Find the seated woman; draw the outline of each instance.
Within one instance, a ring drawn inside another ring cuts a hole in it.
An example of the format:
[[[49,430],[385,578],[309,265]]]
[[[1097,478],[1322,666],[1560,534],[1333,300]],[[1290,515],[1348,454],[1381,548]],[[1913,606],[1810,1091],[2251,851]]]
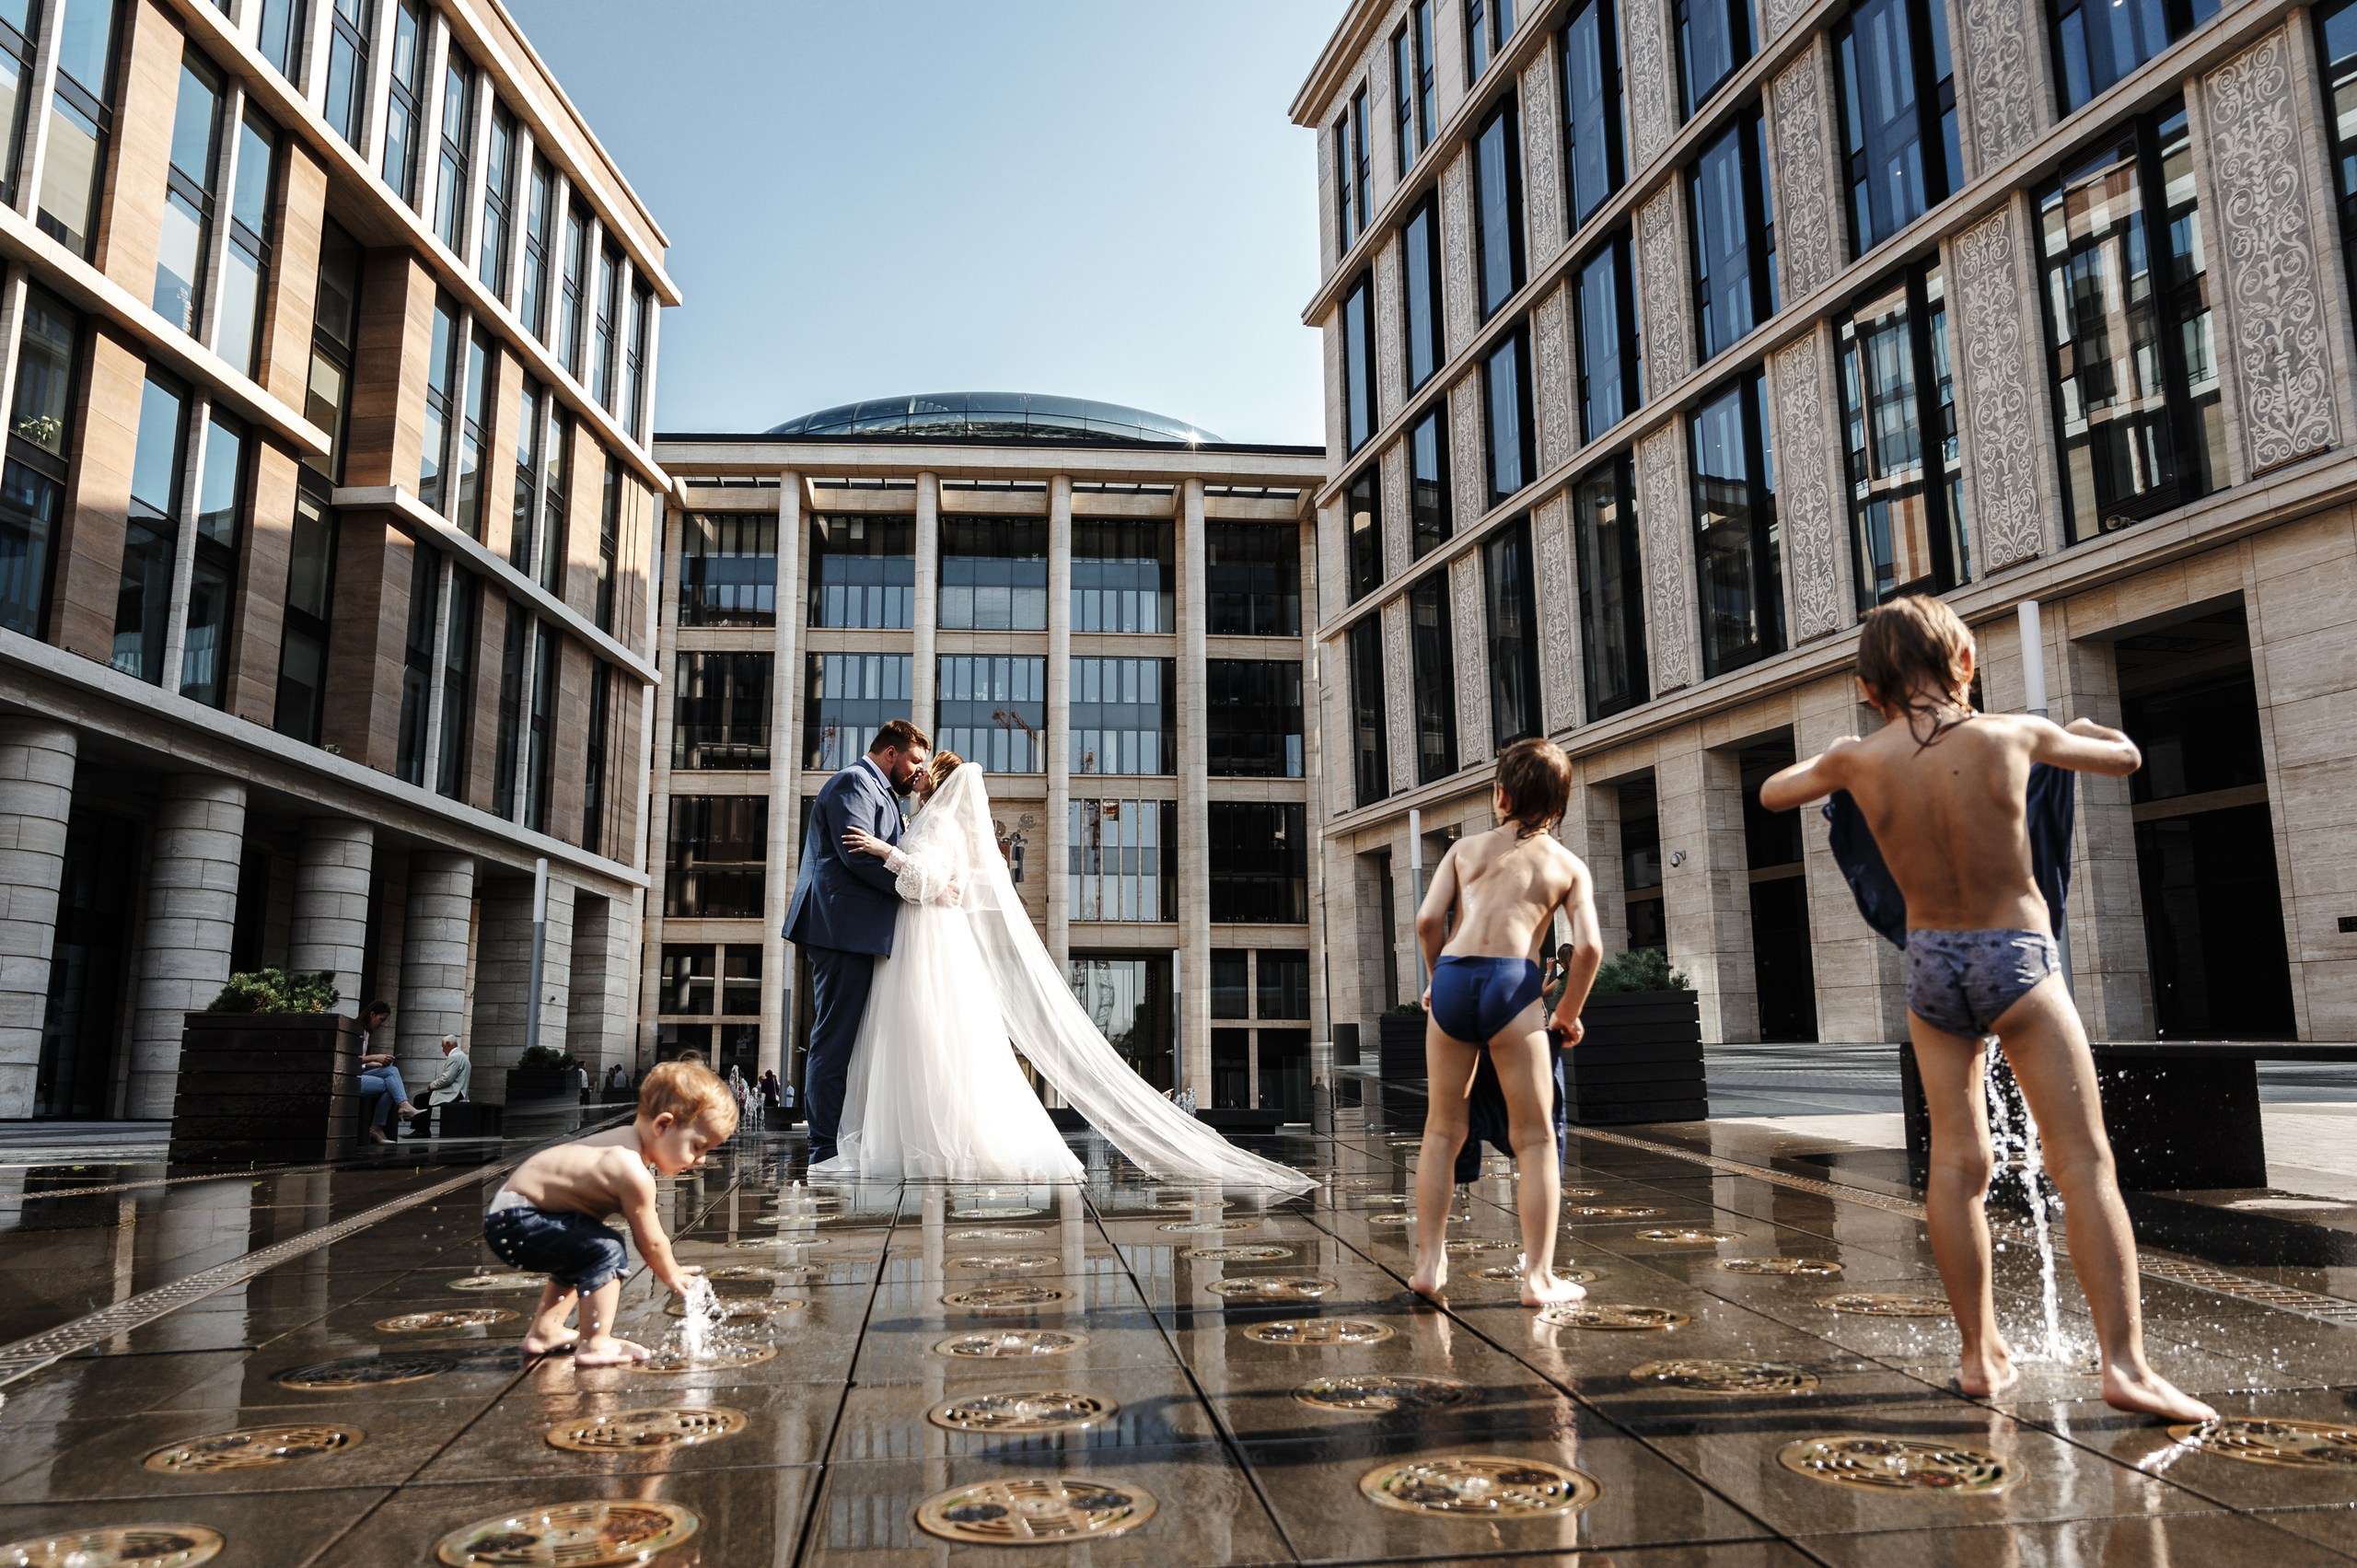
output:
[[[408,1098],[405,1086],[397,1067],[393,1051],[373,1049],[381,1036],[389,1040],[387,1032],[392,1010],[389,1004],[380,1000],[370,1003],[363,1016],[364,1033],[359,1085],[363,1095],[372,1097],[368,1130],[372,1142],[389,1143],[387,1126],[396,1110],[404,1122],[417,1114],[417,1109]]]

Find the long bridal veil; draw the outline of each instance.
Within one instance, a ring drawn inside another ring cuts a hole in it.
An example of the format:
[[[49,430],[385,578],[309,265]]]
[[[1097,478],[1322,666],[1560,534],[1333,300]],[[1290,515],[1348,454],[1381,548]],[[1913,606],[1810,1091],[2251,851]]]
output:
[[[1039,938],[1017,895],[997,842],[981,767],[966,762],[945,782],[923,815],[941,821],[935,830],[959,833],[970,875],[958,906],[967,916],[997,992],[1006,1032],[1013,1045],[1069,1104],[1135,1164],[1155,1177],[1299,1192],[1317,1184],[1296,1170],[1243,1151],[1158,1093],[1115,1051],[1079,1004]]]

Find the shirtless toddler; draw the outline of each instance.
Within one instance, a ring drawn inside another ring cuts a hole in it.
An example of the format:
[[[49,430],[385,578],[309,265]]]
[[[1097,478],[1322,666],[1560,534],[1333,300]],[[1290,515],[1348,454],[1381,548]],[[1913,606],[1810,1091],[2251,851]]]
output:
[[[1446,1285],[1446,1228],[1451,1204],[1454,1162],[1469,1131],[1468,1100],[1482,1048],[1489,1050],[1506,1102],[1510,1139],[1520,1174],[1517,1200],[1523,1239],[1521,1300],[1532,1307],[1580,1297],[1585,1291],[1553,1274],[1553,1255],[1560,1199],[1560,1172],[1552,1111],[1553,1065],[1539,964],[1556,910],[1566,912],[1572,931],[1562,992],[1552,1012],[1552,1027],[1574,1045],[1582,1036],[1579,1016],[1602,958],[1589,871],[1551,832],[1567,806],[1573,769],[1562,749],[1545,739],[1526,739],[1509,748],[1499,761],[1493,805],[1501,825],[1449,848],[1417,913],[1417,931],[1432,977],[1423,1000],[1427,1012],[1428,1112],[1417,1175],[1417,1248],[1411,1289],[1434,1296]]]
[[[656,1209],[655,1175],[673,1176],[691,1168],[735,1131],[738,1114],[734,1098],[721,1080],[700,1064],[671,1061],[651,1070],[642,1086],[634,1122],[536,1154],[518,1167],[484,1214],[484,1240],[503,1263],[551,1275],[522,1345],[532,1355],[573,1346],[576,1366],[618,1365],[647,1358],[646,1348],[611,1334],[627,1256],[621,1237],[600,1221],[618,1211],[624,1216],[649,1267],[662,1284],[684,1295],[695,1270],[679,1265]],[[581,1307],[578,1334],[564,1327],[577,1295]]]
[[[1983,1093],[1985,1036],[1997,1036],[2043,1139],[2047,1167],[2061,1193],[2071,1256],[2088,1302],[2102,1353],[2104,1398],[2115,1407],[2183,1423],[2211,1419],[2215,1412],[2163,1380],[2144,1360],[2133,1236],[2117,1186],[2087,1040],[2063,979],[2046,902],[2035,881],[2026,806],[2033,763],[2117,777],[2135,772],[2142,757],[2128,736],[2082,718],[2061,728],[2038,716],[1976,714],[1967,700],[1976,656],[1968,630],[1943,600],[1909,595],[1874,610],[1863,623],[1857,675],[1867,702],[1887,723],[1870,738],[1846,738],[1768,780],[1759,796],[1768,810],[1791,809],[1844,789],[1853,797],[1906,903],[1910,1031],[1933,1129],[1926,1212],[1933,1249],[1962,1338],[1959,1388],[1976,1399],[1998,1394],[2018,1376],[1995,1319],[1984,1196],[1995,1167]]]

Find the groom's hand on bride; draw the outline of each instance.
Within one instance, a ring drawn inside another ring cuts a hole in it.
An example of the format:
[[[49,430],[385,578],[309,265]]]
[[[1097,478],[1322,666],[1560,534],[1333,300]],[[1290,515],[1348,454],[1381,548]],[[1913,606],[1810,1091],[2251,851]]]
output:
[[[845,833],[842,841],[845,848],[851,852],[869,854],[880,859],[888,857],[891,846],[865,830],[853,827]]]

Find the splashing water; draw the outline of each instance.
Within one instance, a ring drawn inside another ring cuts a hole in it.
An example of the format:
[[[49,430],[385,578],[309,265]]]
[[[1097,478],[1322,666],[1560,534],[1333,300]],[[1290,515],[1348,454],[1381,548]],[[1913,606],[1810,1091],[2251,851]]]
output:
[[[2024,1106],[2016,1122],[2014,1108],[2016,1090],[2012,1071],[2000,1051],[1992,1051],[1984,1081],[1991,1138],[2000,1182],[2010,1173],[2018,1179],[2039,1254],[2042,1336],[2027,1349],[2024,1360],[2056,1365],[2078,1365],[2092,1352],[2089,1344],[2065,1329],[2061,1312],[2057,1249],[2049,1214],[2062,1206],[2059,1192],[2050,1191],[2043,1168],[2042,1147],[2035,1120]]]
[[[679,1352],[691,1364],[712,1358],[726,1315],[711,1282],[700,1274],[691,1276],[684,1296],[685,1312],[678,1336]]]

